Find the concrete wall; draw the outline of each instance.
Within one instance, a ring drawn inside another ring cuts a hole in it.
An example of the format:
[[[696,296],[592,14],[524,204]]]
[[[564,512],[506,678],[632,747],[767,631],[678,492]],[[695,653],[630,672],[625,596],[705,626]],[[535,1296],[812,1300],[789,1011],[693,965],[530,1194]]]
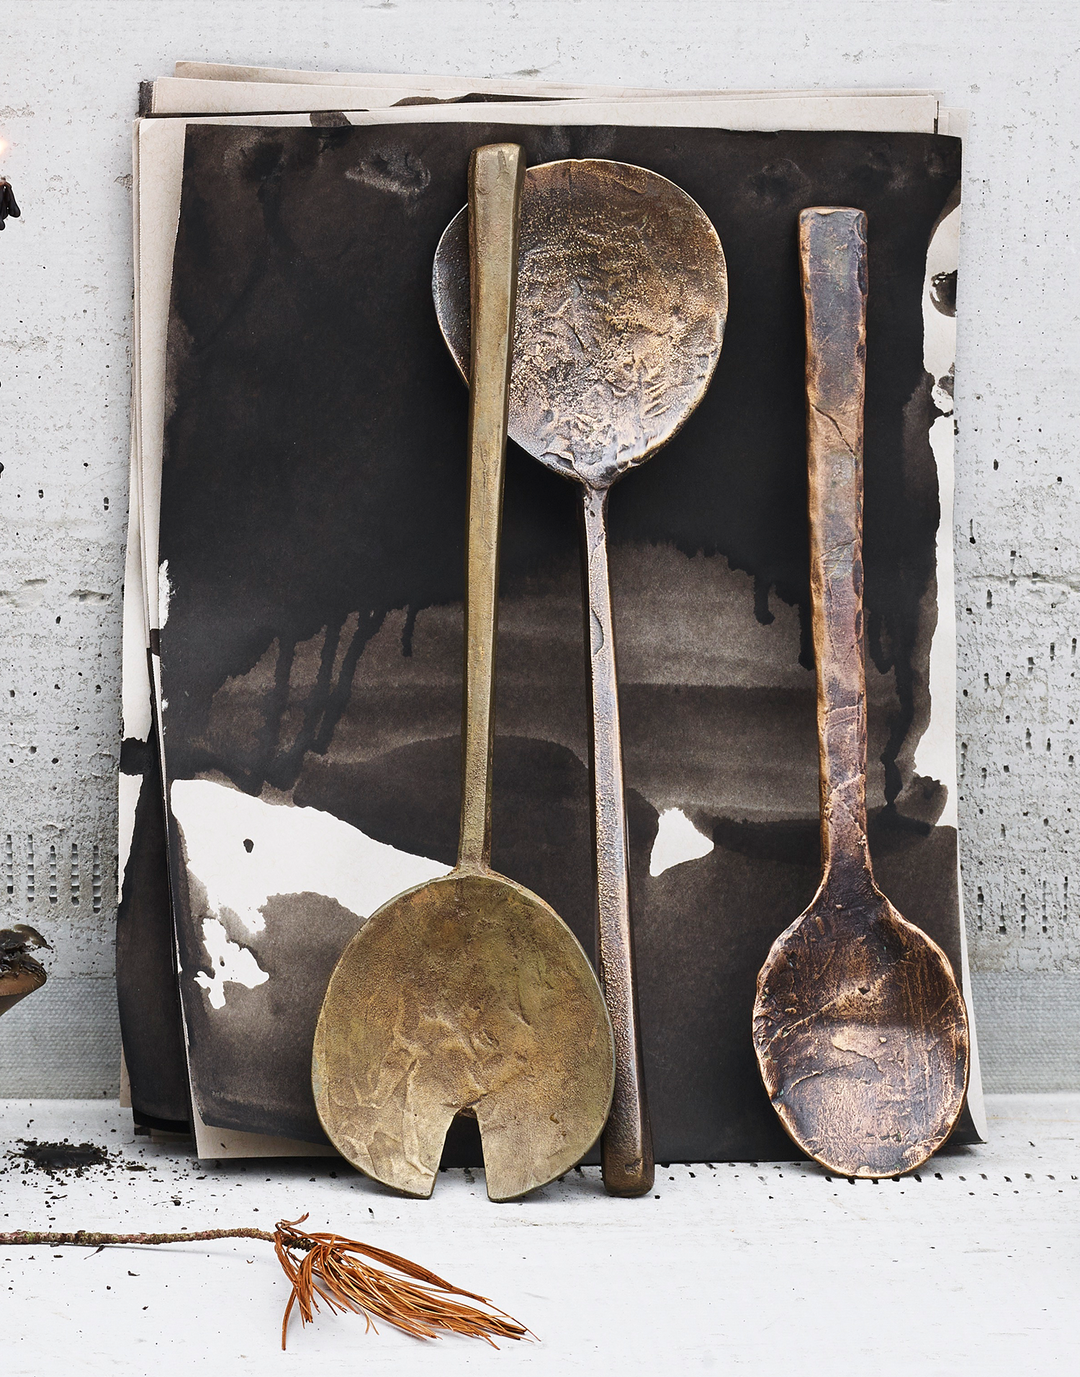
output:
[[[115,1093],[119,1045],[111,985],[121,592],[126,504],[131,282],[129,134],[140,80],[168,73],[179,58],[329,69],[536,75],[552,80],[704,87],[932,87],[971,112],[961,253],[956,514],[960,799],[965,898],[987,1089],[1080,1089],[1080,887],[1073,791],[1080,751],[1080,642],[1079,466],[1080,294],[1077,289],[1080,4],[951,0],[504,0],[332,0],[196,3],[191,0],[5,0],[0,32],[0,166],[12,180],[25,212],[0,238],[0,644],[0,690],[9,742],[0,762],[0,922],[30,919],[56,946],[49,986],[0,1022],[0,1096],[91,1096]]]

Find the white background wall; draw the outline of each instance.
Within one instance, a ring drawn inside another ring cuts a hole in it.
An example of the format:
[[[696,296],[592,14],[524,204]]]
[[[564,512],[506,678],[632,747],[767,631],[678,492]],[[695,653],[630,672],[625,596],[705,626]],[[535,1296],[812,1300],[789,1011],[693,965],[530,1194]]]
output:
[[[398,0],[3,0],[0,36],[0,170],[11,178],[24,212],[0,237],[0,687],[8,745],[0,759],[0,922],[30,920],[55,942],[50,984],[0,1023],[0,1096],[105,1095],[115,1091],[118,1043],[111,985],[121,593],[126,506],[131,284],[130,131],[140,80],[167,74],[177,58],[324,69],[537,76],[565,81],[728,88],[931,87],[970,111],[960,272],[956,523],[962,855],[983,1064],[989,1090],[1080,1088],[1080,873],[1074,807],[1080,700],[1079,464],[1080,296],[1077,286],[1080,2],[981,0]]]

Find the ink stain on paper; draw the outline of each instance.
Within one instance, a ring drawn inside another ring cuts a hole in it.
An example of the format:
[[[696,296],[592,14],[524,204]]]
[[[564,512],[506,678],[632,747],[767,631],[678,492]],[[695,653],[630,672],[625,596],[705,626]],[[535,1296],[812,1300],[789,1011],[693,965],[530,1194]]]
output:
[[[930,716],[930,652],[937,615],[938,472],[928,432],[940,413],[922,357],[927,246],[959,183],[959,141],[927,135],[485,125],[477,122],[386,129],[189,127],[174,272],[160,537],[171,595],[161,642],[168,785],[178,820],[174,898],[195,1097],[208,1124],[318,1139],[306,1067],[315,1017],[333,961],[371,907],[335,878],[327,847],[299,880],[272,879],[284,853],[306,855],[310,812],[387,853],[357,852],[356,875],[377,874],[389,854],[452,866],[458,825],[467,396],[437,331],[429,286],[436,242],[464,200],[469,151],[485,141],[519,140],[530,162],[599,155],[651,168],[685,188],[715,223],[728,260],[730,309],[723,352],[709,392],[679,435],[610,500],[610,523],[642,1023],[658,1158],[757,1157],[789,1151],[760,1084],[747,1032],[756,974],[775,934],[804,908],[817,885],[817,754],[809,611],[802,308],[796,249],[797,212],[807,204],[853,204],[867,210],[870,227],[865,526],[871,843],[882,886],[960,963],[955,830],[940,824],[948,788],[913,767]],[[493,805],[493,865],[550,901],[590,951],[595,920],[576,488],[511,446],[505,488]],[[281,816],[273,841],[237,814],[221,866],[181,846],[199,811],[176,803],[194,786]],[[251,955],[265,981],[228,983],[222,1008],[208,1007],[207,919]],[[253,880],[235,892],[218,881],[227,871]]]

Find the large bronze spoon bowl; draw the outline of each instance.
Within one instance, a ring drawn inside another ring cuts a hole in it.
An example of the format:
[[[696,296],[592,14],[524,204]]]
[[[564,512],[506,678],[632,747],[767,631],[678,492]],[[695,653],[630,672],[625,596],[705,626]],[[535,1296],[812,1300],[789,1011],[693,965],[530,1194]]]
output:
[[[727,269],[717,232],[700,207],[670,180],[643,168],[605,160],[564,160],[529,168],[522,197],[517,310],[509,407],[509,435],[534,458],[581,485],[590,687],[597,877],[599,966],[616,1042],[616,1083],[611,1113],[602,1141],[603,1184],[614,1195],[639,1195],[652,1188],[653,1162],[636,1005],[617,679],[606,532],[606,505],[611,484],[670,441],[704,396],[719,356],[727,313]],[[433,287],[440,327],[463,377],[469,378],[470,323],[466,224],[462,213],[446,229],[437,251]]]
[[[917,1168],[947,1139],[962,1108],[968,1073],[968,1028],[964,1003],[947,956],[924,932],[900,915],[874,882],[867,840],[865,687],[862,594],[862,465],[866,284],[866,227],[863,212],[837,207],[804,210],[800,219],[801,264],[806,307],[809,489],[813,631],[817,676],[823,878],[811,905],[777,938],[760,973],[754,1015],[754,1042],[765,1087],[786,1131],[805,1152],[838,1174],[879,1179]]]

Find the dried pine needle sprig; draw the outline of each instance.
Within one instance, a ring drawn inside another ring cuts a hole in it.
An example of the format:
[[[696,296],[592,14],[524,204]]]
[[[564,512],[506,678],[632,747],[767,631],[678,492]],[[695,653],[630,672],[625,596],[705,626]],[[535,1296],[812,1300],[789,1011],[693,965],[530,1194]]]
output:
[[[458,1288],[422,1267],[388,1251],[330,1233],[311,1233],[296,1228],[307,1219],[306,1215],[296,1222],[279,1221],[274,1238],[276,1253],[293,1288],[283,1319],[282,1340],[284,1348],[286,1327],[294,1303],[298,1306],[304,1325],[312,1320],[320,1296],[331,1311],[363,1313],[370,1328],[376,1316],[419,1338],[434,1338],[447,1331],[487,1340],[495,1346],[494,1337],[519,1340],[531,1332],[481,1296]],[[398,1278],[351,1255],[361,1254],[401,1274]],[[482,1311],[457,1298],[479,1302],[492,1313]],[[299,1263],[292,1254],[301,1253]]]
[[[529,1330],[479,1295],[457,1288],[428,1270],[393,1253],[336,1234],[308,1232],[298,1227],[308,1216],[295,1221],[278,1221],[274,1233],[252,1228],[222,1229],[176,1233],[39,1232],[19,1231],[0,1233],[0,1246],[28,1245],[102,1247],[114,1245],[147,1245],[196,1242],[228,1238],[252,1238],[273,1243],[278,1258],[292,1288],[282,1321],[282,1349],[286,1346],[287,1325],[295,1304],[304,1325],[312,1321],[321,1299],[330,1311],[363,1313],[368,1328],[374,1328],[373,1319],[381,1319],[418,1338],[427,1339],[449,1332],[484,1339],[496,1347],[494,1340],[532,1337]],[[391,1273],[364,1261],[363,1256],[381,1264]],[[488,1309],[479,1309],[465,1302],[474,1301]]]

